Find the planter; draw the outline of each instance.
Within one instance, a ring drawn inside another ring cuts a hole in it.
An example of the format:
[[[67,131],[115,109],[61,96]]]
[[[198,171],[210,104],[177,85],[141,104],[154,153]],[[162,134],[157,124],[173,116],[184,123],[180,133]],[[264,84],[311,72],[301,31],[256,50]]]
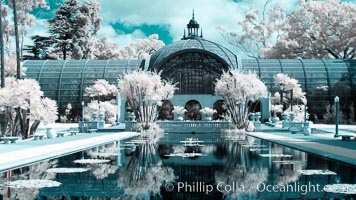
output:
[[[251,121],[255,121],[256,120],[256,116],[255,113],[250,113],[250,119]]]
[[[289,116],[287,113],[283,113],[282,115],[282,119],[283,121],[287,121],[287,120]]]
[[[277,117],[271,117],[272,124],[273,123],[277,123],[279,120],[279,118]]]
[[[255,118],[257,122],[260,122],[261,116],[261,114],[259,113],[255,113]]]
[[[304,135],[306,135],[307,136],[311,134],[311,129],[309,123],[310,122],[305,122],[304,124],[303,131]]]
[[[295,118],[295,113],[290,113],[290,121],[293,122]]]
[[[53,138],[57,137],[57,134],[55,129],[51,128],[47,128],[46,134],[47,138],[50,138],[48,139]]]
[[[92,117],[91,121],[97,121],[98,116],[95,112],[93,115],[92,113]]]
[[[212,121],[212,116],[207,115],[203,115],[202,117],[202,121]]]
[[[99,114],[99,121],[104,121],[105,119],[105,115],[103,114]]]
[[[128,121],[133,121],[133,123],[136,119],[136,117],[134,113],[128,113],[127,118]]]
[[[184,119],[184,114],[180,113],[179,114],[175,113],[174,114],[174,120],[177,121],[183,121]]]

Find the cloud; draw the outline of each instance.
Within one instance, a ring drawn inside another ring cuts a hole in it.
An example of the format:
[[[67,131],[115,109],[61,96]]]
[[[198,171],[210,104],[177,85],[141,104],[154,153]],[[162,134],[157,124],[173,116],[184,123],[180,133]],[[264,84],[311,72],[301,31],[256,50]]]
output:
[[[193,0],[195,1],[187,0],[174,1],[160,0],[151,1],[143,0],[108,0],[104,1],[100,1],[102,5],[102,9],[100,14],[103,18],[102,27],[98,34],[101,36],[106,35],[122,47],[130,43],[139,38],[144,38],[151,34],[145,27],[155,27],[162,36],[165,40],[174,41],[180,40],[183,35],[183,31],[192,16],[192,10],[195,9],[195,19],[199,22],[203,32],[204,38],[221,44],[231,49],[236,51],[236,49],[228,44],[220,34],[216,27],[222,26],[231,31],[239,31],[238,21],[242,20],[244,14],[249,10],[251,6],[262,9],[266,0]],[[37,34],[45,32],[46,26],[38,20],[36,26],[30,30],[30,34]],[[287,10],[294,8],[298,0],[290,0],[286,1],[280,1],[283,7]],[[130,30],[126,29],[120,33],[113,24],[119,24],[122,26],[131,28]]]
[[[220,33],[215,27],[222,26],[231,31],[239,32],[238,22],[241,21],[245,13],[252,7],[262,9],[266,0],[193,0],[195,1],[187,0],[174,1],[160,0],[151,1],[141,0],[132,0],[128,1],[124,0],[116,0],[114,1],[102,1],[102,11],[101,15],[103,18],[105,23],[119,23],[127,27],[133,26],[137,27],[145,25],[161,25],[169,28],[168,33],[174,41],[180,40],[183,35],[183,32],[192,16],[192,10],[195,9],[195,19],[199,22],[203,32],[204,38],[221,44],[235,51],[238,49],[228,44],[220,34]],[[290,0],[286,1],[279,1],[286,10],[294,9],[298,1],[299,0]]]
[[[35,26],[31,27],[29,27],[27,33],[27,37],[25,37],[24,42],[25,45],[32,45],[33,43],[30,37],[36,35],[45,36],[49,36],[48,29],[49,31],[49,26],[47,22],[47,20],[41,19],[36,19],[36,23]]]

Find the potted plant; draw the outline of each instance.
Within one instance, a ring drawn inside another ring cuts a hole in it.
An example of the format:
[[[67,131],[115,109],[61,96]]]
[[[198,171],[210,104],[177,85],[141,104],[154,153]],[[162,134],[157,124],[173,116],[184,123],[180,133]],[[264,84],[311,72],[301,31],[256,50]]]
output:
[[[174,114],[174,119],[177,121],[183,121],[184,119],[184,113],[188,111],[183,107],[181,106],[174,106],[174,110],[172,111]]]
[[[261,117],[261,113],[260,112],[256,112],[255,115],[255,119],[258,123],[260,121]]]
[[[283,106],[281,105],[272,105],[271,107],[272,115],[271,119],[272,123],[277,123],[279,120],[278,116],[277,118],[277,113],[281,113],[283,108]]]
[[[282,119],[283,121],[287,121],[289,116],[289,112],[283,112],[282,115]]]
[[[46,135],[46,137],[50,139],[50,138],[54,138],[57,137],[57,133],[55,129],[53,128],[47,128]]]
[[[208,107],[206,107],[204,108],[199,111],[202,115],[202,120],[207,121],[211,121],[212,119],[213,114],[217,112],[215,109],[212,109]]]

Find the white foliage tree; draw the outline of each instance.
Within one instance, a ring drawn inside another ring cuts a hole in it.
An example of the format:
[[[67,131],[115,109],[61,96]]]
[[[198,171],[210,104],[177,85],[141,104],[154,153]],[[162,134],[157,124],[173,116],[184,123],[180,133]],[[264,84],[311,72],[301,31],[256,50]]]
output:
[[[172,98],[176,89],[175,84],[165,81],[161,79],[160,74],[153,72],[139,71],[135,71],[124,75],[125,76],[119,79],[118,87],[121,95],[127,98],[128,104],[132,109],[135,115],[137,120],[141,125],[140,129],[145,130],[149,129],[156,120],[159,112],[157,112],[158,106],[161,106],[163,100],[167,100]]]
[[[144,59],[149,55],[153,53],[165,45],[163,41],[159,40],[159,38],[158,34],[152,34],[146,39],[138,39],[133,43],[130,44],[122,50],[120,50],[119,60],[120,59]]]
[[[11,54],[7,56],[4,59],[4,69],[5,77],[14,77],[16,74],[16,56],[15,54]],[[23,75],[25,70],[24,68],[21,69],[22,75]]]
[[[76,34],[74,40],[75,45],[73,49],[73,53],[72,57],[75,59],[94,59],[93,51],[95,43],[95,36],[100,27],[100,22],[101,24],[102,19],[99,15],[99,11],[101,10],[101,4],[94,0],[89,1],[85,1],[79,9],[78,13],[75,18],[76,24],[75,22],[75,26],[74,33]]]
[[[107,81],[103,79],[99,79],[95,81],[93,85],[88,87],[85,89],[85,93],[86,95],[94,98],[96,97],[99,101],[106,97],[110,96],[111,97],[115,96],[117,92],[117,90],[116,86],[111,84]]]
[[[102,37],[96,41],[94,48],[93,53],[94,58],[100,60],[114,59],[118,59],[120,56],[120,52],[118,44],[111,42],[108,37]]]
[[[229,43],[237,47],[245,54],[249,57],[256,58],[265,58],[268,51],[276,42],[279,38],[281,34],[281,29],[285,19],[286,15],[283,9],[278,2],[274,3],[273,4],[273,0],[266,0],[262,11],[256,9],[252,9],[244,15],[244,19],[237,24],[242,28],[241,33],[226,30],[222,27],[218,28]]]
[[[274,95],[274,98],[280,98],[278,103],[284,106],[284,110],[286,109],[286,105],[289,106],[292,104],[292,101],[296,102],[297,105],[300,101],[300,103],[305,104],[307,103],[305,92],[303,92],[301,86],[298,82],[298,80],[290,77],[286,74],[280,73],[278,73],[274,78],[275,85],[279,88],[279,95]],[[293,94],[292,99],[291,98],[291,94]]]
[[[217,80],[215,88],[215,94],[223,97],[227,107],[228,112],[233,123],[238,129],[245,129],[248,124],[248,113],[249,109],[248,104],[249,101],[255,101],[262,97],[265,97],[267,94],[267,89],[264,83],[258,78],[256,74],[252,73],[243,73],[238,70],[231,70],[231,71],[223,73],[221,77]]]
[[[19,135],[23,137],[23,138],[27,138],[35,132],[37,128],[41,121],[45,123],[50,122],[54,122],[57,117],[57,106],[55,101],[47,98],[42,98],[43,93],[40,89],[38,82],[32,79],[16,80],[13,78],[6,78],[6,87],[0,89],[0,110],[5,117],[4,121],[3,134],[12,135]],[[28,122],[27,118],[27,114],[31,114]]]
[[[298,9],[289,15],[283,29],[285,33],[273,48],[268,53],[268,57],[283,58],[295,58],[299,57],[304,58],[339,58],[341,59],[354,58],[356,54],[356,34],[355,36],[356,28],[356,4],[353,2],[341,2],[338,0],[314,1],[307,1],[301,0]]]
[[[116,97],[117,90],[116,86],[111,84],[110,85],[108,81],[101,79],[96,80],[93,85],[86,88],[85,90],[85,94],[93,99],[94,100],[90,102],[87,107],[87,112],[85,116],[86,119],[90,119],[90,116],[95,113],[96,114],[100,113],[105,115],[106,122],[108,123],[112,123],[115,121],[115,117],[117,113],[117,107],[112,100],[113,99],[115,95]]]

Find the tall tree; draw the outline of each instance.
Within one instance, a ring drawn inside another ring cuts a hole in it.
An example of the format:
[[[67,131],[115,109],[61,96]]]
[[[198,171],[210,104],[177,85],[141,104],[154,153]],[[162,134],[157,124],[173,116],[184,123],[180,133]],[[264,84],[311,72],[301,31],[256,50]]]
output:
[[[268,57],[287,58],[294,58],[298,57],[305,58],[331,58],[342,59],[355,58],[356,54],[356,4],[352,2],[341,2],[338,0],[328,0],[324,1],[300,1],[300,5],[296,11],[289,15],[283,30],[285,33],[277,43],[270,51]]]
[[[102,19],[98,14],[101,8],[101,4],[94,0],[89,0],[84,2],[81,6],[78,0],[67,0],[64,4],[59,7],[58,11],[56,11],[54,18],[48,21],[50,26],[50,33],[53,38],[53,45],[54,49],[53,54],[61,54],[57,59],[68,59],[70,55],[70,59],[93,59],[93,51],[95,43],[95,39],[94,37],[99,29]]]
[[[15,48],[17,60],[17,73],[15,77],[20,78],[21,74],[21,65],[20,61],[22,60],[22,50],[24,38],[26,34],[26,27],[29,26],[33,26],[35,23],[35,17],[31,14],[29,13],[34,9],[40,7],[48,9],[49,8],[44,0],[19,0],[21,1],[11,0],[13,1],[9,1],[9,6],[12,8],[13,12],[14,29],[15,43]],[[19,33],[20,32],[21,32],[21,41]],[[20,30],[19,32],[19,25],[20,26]],[[21,42],[21,47],[20,45]]]
[[[50,28],[49,31],[52,38],[53,36],[54,49],[52,53],[58,53],[62,54],[58,57],[66,60],[69,53],[73,51],[74,45],[73,43],[75,35],[74,32],[76,26],[76,22],[75,17],[79,9],[78,0],[68,0],[63,3],[65,4],[60,5],[59,9],[56,11],[53,19],[48,20]]]
[[[43,36],[37,35],[35,35],[31,37],[31,38],[33,42],[33,45],[25,45],[23,50],[29,54],[27,54],[23,55],[23,59],[26,60],[36,60],[55,59],[48,54],[48,50],[50,47],[52,43],[52,41],[50,37]]]
[[[17,15],[16,0],[12,0],[13,6],[13,15],[15,31],[15,37],[16,53],[16,57],[17,69],[16,78],[19,79],[21,78],[21,73],[20,54],[19,39],[18,28]]]
[[[2,0],[0,0],[0,57],[1,61],[0,59],[1,65],[1,88],[5,87],[5,72],[4,55],[4,43],[3,38],[2,21]]]
[[[73,59],[93,59],[94,55],[93,56],[93,51],[95,43],[95,39],[94,37],[99,29],[102,18],[98,15],[102,5],[95,0],[86,1],[80,6],[79,11],[75,18],[76,24],[74,31],[75,35],[74,42],[76,44],[73,49]]]
[[[221,27],[218,28],[221,32],[223,36],[230,44],[235,46],[239,48],[243,53],[249,57],[254,58],[265,58],[266,51],[268,51],[275,43],[279,38],[281,34],[281,29],[286,17],[285,12],[278,2],[274,3],[273,0],[266,0],[262,11],[256,9],[252,9],[248,12],[244,16],[243,20],[238,23],[241,28],[242,29],[240,33],[229,31]]]

